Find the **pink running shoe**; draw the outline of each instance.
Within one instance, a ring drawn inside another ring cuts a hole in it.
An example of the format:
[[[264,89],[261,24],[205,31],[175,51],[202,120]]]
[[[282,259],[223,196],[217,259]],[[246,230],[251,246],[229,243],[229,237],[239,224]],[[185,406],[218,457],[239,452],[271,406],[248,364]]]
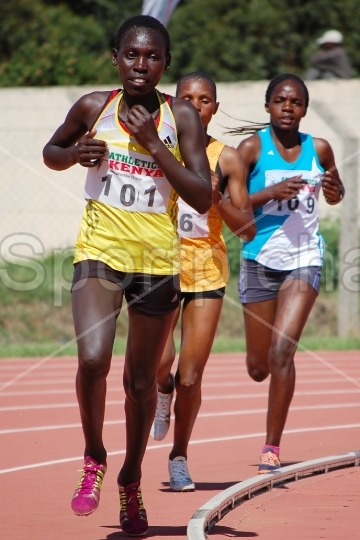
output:
[[[106,465],[99,464],[88,455],[84,460],[84,464],[81,478],[72,498],[71,505],[72,510],[76,515],[83,516],[89,515],[96,510],[99,504],[100,495],[100,491],[105,473],[107,468]]]
[[[125,486],[118,484],[120,500],[120,524],[124,532],[129,536],[141,536],[145,535],[148,529],[148,524],[146,511],[144,507],[141,493],[140,482],[136,482]]]

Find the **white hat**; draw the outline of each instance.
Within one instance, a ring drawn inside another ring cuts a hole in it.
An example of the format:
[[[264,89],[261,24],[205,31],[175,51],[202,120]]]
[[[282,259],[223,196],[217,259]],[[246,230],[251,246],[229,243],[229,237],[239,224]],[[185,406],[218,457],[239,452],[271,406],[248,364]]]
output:
[[[334,30],[327,30],[321,37],[316,40],[317,44],[322,45],[326,43],[341,44],[343,41],[343,36],[340,31]]]

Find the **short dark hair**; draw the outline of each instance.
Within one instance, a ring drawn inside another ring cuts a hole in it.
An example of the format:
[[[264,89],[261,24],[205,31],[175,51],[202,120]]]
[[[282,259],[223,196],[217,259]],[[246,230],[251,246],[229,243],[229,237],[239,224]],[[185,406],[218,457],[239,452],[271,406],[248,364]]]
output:
[[[294,74],[290,73],[284,73],[276,76],[271,80],[267,88],[265,96],[265,103],[269,103],[273,91],[276,86],[280,83],[288,80],[292,80],[297,82],[301,87],[304,93],[305,99],[305,106],[307,110],[309,103],[309,93],[307,88],[303,80],[298,76]]]
[[[134,28],[146,28],[154,31],[161,35],[164,41],[165,46],[167,55],[170,51],[170,37],[168,32],[161,22],[153,17],[146,15],[139,15],[130,18],[125,21],[121,25],[118,30],[115,40],[115,48],[119,51],[121,41],[129,29]]]
[[[182,83],[193,80],[199,80],[206,81],[211,87],[215,102],[217,98],[217,92],[216,85],[214,81],[210,76],[205,73],[201,71],[195,71],[185,75],[178,81],[176,89],[176,96],[179,93]]]

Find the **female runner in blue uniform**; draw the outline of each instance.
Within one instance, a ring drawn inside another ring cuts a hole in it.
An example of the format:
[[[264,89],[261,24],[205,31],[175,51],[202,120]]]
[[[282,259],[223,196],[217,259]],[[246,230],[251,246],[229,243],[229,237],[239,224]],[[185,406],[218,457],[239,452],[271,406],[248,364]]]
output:
[[[156,89],[164,70],[168,68],[171,60],[169,35],[163,25],[152,17],[139,16],[128,20],[119,28],[112,57],[113,65],[118,67],[124,90],[109,92],[95,92],[85,95],[76,103],[44,149],[44,161],[51,169],[64,170],[77,163],[89,169],[84,192],[87,203],[75,248],[75,268],[72,300],[79,359],[76,387],[85,442],[83,474],[72,498],[72,510],[78,515],[89,515],[98,507],[101,487],[106,468],[107,455],[102,436],[105,407],[106,378],[110,368],[117,319],[125,294],[128,304],[129,326],[124,372],[126,431],[126,451],[124,463],[117,478],[120,497],[120,522],[124,533],[133,536],[146,534],[148,524],[140,489],[141,466],[157,402],[156,378],[158,368],[175,311],[179,304],[179,252],[176,215],[178,194],[199,212],[205,212],[212,206],[210,170],[205,151],[202,126],[196,109],[188,102],[159,93]]]
[[[247,367],[249,375],[257,382],[261,382],[270,375],[266,441],[262,449],[258,474],[266,473],[280,467],[280,442],[295,387],[295,375],[294,356],[301,334],[319,291],[324,242],[319,234],[318,200],[321,189],[328,204],[333,205],[338,204],[344,196],[344,188],[335,165],[333,152],[328,141],[299,132],[299,124],[306,113],[309,101],[308,91],[302,79],[292,74],[282,74],[272,80],[267,88],[265,108],[270,115],[270,122],[240,144],[238,150],[245,163],[248,188],[255,215],[257,230],[255,238],[243,246],[243,260],[240,273],[239,292],[244,311],[247,351]],[[245,127],[233,130],[239,133],[249,132]]]

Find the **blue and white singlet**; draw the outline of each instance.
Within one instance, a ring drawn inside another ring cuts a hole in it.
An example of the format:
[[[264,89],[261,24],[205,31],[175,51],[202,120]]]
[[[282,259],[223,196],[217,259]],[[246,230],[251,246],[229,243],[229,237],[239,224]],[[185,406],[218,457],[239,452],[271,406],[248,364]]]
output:
[[[323,261],[323,240],[318,231],[319,219],[318,215],[319,195],[324,168],[320,164],[314,145],[313,138],[307,134],[299,133],[301,144],[301,151],[299,157],[292,163],[285,161],[278,151],[271,137],[270,126],[257,132],[260,138],[261,150],[259,159],[247,180],[247,186],[250,195],[274,184],[299,175],[307,182],[299,191],[296,199],[282,200],[272,200],[253,211],[256,219],[257,232],[255,238],[249,242],[244,242],[242,254],[244,258],[254,260],[267,267],[280,270],[288,270],[308,266],[321,266]]]

